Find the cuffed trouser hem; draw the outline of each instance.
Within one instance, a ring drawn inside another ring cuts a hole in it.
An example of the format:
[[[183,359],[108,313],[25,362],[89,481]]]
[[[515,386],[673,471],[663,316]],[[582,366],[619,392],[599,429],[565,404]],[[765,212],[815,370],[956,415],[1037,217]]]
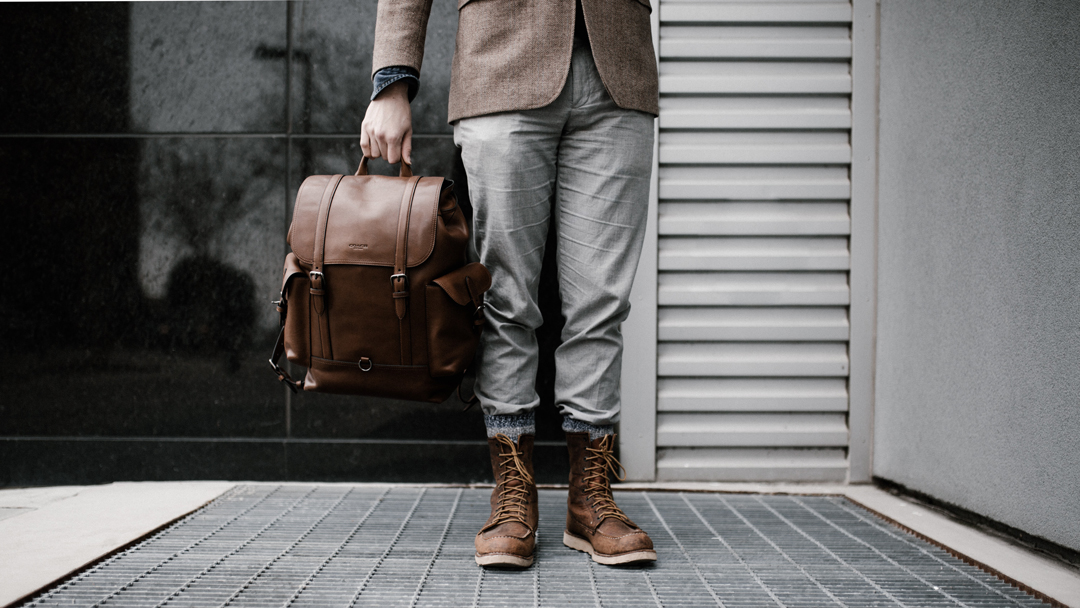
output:
[[[487,399],[478,394],[482,411],[485,416],[516,416],[530,414],[540,405],[539,397],[534,401],[524,405],[520,404],[505,403]]]

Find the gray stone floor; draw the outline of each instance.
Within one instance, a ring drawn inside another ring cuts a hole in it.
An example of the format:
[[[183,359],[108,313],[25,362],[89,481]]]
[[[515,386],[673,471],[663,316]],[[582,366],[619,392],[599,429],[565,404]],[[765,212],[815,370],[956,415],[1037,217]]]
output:
[[[487,514],[489,489],[326,485],[238,485],[203,509],[28,601],[31,606],[600,606],[1043,606],[1039,600],[889,524],[842,497],[644,491],[616,493],[619,503],[654,539],[660,558],[652,567],[603,567],[561,544],[565,491],[542,489],[538,557],[534,567],[519,571],[483,570],[472,562],[472,537]]]

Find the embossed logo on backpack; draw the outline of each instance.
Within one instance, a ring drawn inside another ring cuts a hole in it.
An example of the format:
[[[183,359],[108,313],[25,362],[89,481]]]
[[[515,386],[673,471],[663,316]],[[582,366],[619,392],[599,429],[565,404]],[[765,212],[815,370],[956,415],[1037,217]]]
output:
[[[351,249],[360,251],[368,249],[369,245],[367,244],[352,244],[352,243],[347,246]]]

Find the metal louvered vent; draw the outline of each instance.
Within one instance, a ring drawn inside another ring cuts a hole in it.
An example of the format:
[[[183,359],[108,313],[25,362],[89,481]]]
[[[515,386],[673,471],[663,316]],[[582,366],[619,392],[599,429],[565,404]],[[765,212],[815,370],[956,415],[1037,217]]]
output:
[[[652,536],[660,559],[649,567],[604,567],[561,544],[566,491],[541,490],[538,557],[535,566],[520,571],[480,569],[473,561],[473,536],[488,514],[489,490],[409,487],[260,485],[237,487],[203,509],[30,600],[25,606],[210,606],[455,606],[740,606],[1038,606],[1044,603],[884,522],[844,498],[647,492],[617,493],[619,504]]]
[[[656,478],[686,480],[842,480],[847,476],[848,342],[851,126],[851,3],[843,1],[738,1],[662,0],[659,4],[659,48],[660,64],[657,388]]]

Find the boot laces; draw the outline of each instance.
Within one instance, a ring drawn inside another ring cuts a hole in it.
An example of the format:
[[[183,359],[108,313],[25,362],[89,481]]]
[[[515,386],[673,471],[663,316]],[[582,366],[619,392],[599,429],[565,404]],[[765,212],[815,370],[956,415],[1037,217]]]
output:
[[[613,442],[614,434],[607,434],[600,442],[597,448],[587,447],[587,453],[583,478],[585,494],[591,498],[599,521],[609,518],[618,519],[631,526],[635,526],[615,503],[610,486],[609,471],[620,481],[625,480],[625,469],[614,456],[613,449]]]
[[[494,438],[510,450],[499,455],[503,459],[499,466],[505,471],[499,485],[499,491],[496,510],[489,528],[505,522],[517,522],[527,525],[527,512],[531,486],[535,483],[521,459],[521,452],[518,451],[517,446],[509,437],[503,434],[499,434]]]

